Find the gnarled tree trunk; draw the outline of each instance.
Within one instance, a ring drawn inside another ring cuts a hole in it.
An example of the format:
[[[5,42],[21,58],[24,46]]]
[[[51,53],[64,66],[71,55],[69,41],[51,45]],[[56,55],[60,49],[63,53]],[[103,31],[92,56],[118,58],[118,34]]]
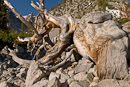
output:
[[[51,60],[57,58],[71,43],[73,41],[79,53],[80,54],[84,57],[88,56],[96,63],[97,67],[97,72],[100,79],[110,78],[114,78],[121,79],[128,75],[127,67],[127,63],[128,43],[128,38],[126,34],[119,26],[116,22],[112,20],[112,15],[108,13],[100,12],[93,12],[86,15],[81,18],[83,19],[78,20],[74,19],[69,15],[59,16],[61,17],[56,17],[47,12],[44,8],[43,2],[39,3],[41,4],[38,3],[39,7],[37,7],[32,1],[31,5],[39,11],[44,14],[46,20],[47,20],[45,24],[45,31],[42,35],[42,39],[44,36],[44,35],[48,34],[51,29],[56,27],[60,27],[61,28],[61,32],[59,41],[51,48],[47,51],[46,55],[36,62],[39,63],[46,64]],[[8,0],[3,0],[6,1]],[[74,33],[74,37],[73,35]]]
[[[95,62],[97,66],[97,73],[101,80],[102,79],[109,78],[114,78],[121,79],[128,75],[127,66],[127,61],[128,43],[128,38],[125,32],[121,29],[117,23],[112,20],[111,14],[100,12],[94,12],[88,14],[82,18],[84,28],[82,27],[76,30],[74,34],[74,42],[78,50],[81,55],[85,56],[89,55],[92,60],[95,61]]]

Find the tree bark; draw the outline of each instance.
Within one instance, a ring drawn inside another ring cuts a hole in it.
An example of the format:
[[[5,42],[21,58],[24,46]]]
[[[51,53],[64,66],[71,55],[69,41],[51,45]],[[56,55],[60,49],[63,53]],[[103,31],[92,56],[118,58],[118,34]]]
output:
[[[24,66],[25,67],[29,67],[30,65],[34,60],[25,60],[18,57],[17,56],[15,52],[13,50],[9,49],[8,49],[10,52],[11,57],[12,55],[12,59],[20,65]]]
[[[128,46],[128,38],[125,32],[110,18],[108,18],[110,14],[100,12],[96,12],[94,13],[90,13],[82,18],[82,21],[85,23],[81,25],[84,26],[79,28],[74,32],[74,44],[75,44],[77,48],[79,53],[83,56],[87,56],[89,55],[92,60],[96,63],[97,69],[97,73],[101,80],[102,79],[111,79],[109,78],[121,79],[125,78],[128,74],[127,60]],[[83,28],[84,27],[86,28]]]

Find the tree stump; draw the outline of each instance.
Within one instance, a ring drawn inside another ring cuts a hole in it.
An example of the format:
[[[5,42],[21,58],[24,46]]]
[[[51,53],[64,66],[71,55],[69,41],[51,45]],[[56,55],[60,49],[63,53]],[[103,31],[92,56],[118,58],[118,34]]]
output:
[[[76,46],[79,52],[82,56],[87,56],[89,55],[92,60],[96,63],[97,67],[97,73],[101,80],[102,79],[111,79],[109,78],[123,79],[128,74],[127,67],[127,60],[128,42],[128,38],[126,34],[119,26],[116,22],[112,20],[112,18],[111,14],[107,13],[99,12],[93,12],[86,15],[81,19],[83,24],[81,24],[81,27],[76,30],[74,34],[74,43]]]

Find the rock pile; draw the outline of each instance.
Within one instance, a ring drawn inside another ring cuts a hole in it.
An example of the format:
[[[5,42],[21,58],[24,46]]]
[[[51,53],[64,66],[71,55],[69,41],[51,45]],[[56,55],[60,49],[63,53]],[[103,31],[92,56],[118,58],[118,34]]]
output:
[[[4,51],[8,51],[6,48],[5,50],[6,46],[1,52],[1,58],[0,60],[2,61],[0,64],[0,87],[12,87],[13,84],[13,87],[25,87],[23,86],[30,87],[79,87],[89,87],[89,85],[94,81],[92,80],[97,80],[98,82],[98,78],[96,72],[96,64],[95,66],[94,62],[90,61],[89,58],[82,58],[80,55],[74,54],[73,53],[65,65],[62,66],[64,67],[59,68],[55,71],[52,71],[49,75],[45,76],[44,75],[43,71],[39,69],[39,64],[38,66],[35,62],[30,65],[31,68],[32,66],[32,71],[30,67],[29,69],[16,64],[9,55]],[[63,57],[67,57],[69,53],[69,51],[68,50],[72,47],[68,47],[70,48],[66,50],[66,51],[62,53],[62,57],[61,60]],[[30,72],[34,72],[31,76]],[[37,77],[37,82],[36,80]],[[78,58],[76,58],[77,56]],[[34,78],[34,82],[33,80]]]
[[[5,50],[6,46],[1,52],[0,57],[1,62],[0,63],[0,87],[110,87],[111,84],[111,87],[128,87],[130,86],[129,81],[130,83],[130,79],[129,76],[123,80],[121,80],[107,79],[100,81],[98,77],[97,76],[97,68],[94,62],[89,59],[89,57],[85,58],[83,56],[83,58],[79,55],[75,54],[72,54],[70,58],[67,60],[66,64],[59,68],[55,71],[53,71],[47,75],[42,71],[42,67],[40,70],[40,66],[34,62],[31,64],[29,68],[21,66],[14,62],[9,54],[6,54]],[[69,50],[72,46],[71,47],[62,53],[61,59],[67,57],[69,53]],[[51,66],[47,66],[45,67],[49,67]],[[8,51],[7,49],[6,51]],[[31,67],[33,68],[30,68]]]

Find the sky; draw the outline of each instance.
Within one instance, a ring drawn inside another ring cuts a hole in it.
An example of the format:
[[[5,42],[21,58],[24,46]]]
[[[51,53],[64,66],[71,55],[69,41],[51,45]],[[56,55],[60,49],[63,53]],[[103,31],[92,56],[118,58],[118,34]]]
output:
[[[37,15],[38,11],[35,9],[30,5],[31,1],[31,0],[9,0],[10,2],[16,9],[20,14],[24,16],[25,15],[27,15],[31,13],[32,11],[34,15]],[[62,2],[64,0],[45,0],[45,5],[48,10],[52,7],[53,7]],[[32,1],[36,2],[40,0],[32,0]],[[130,0],[127,0],[129,1],[130,1]]]
[[[31,13],[32,11],[34,15],[37,15],[38,11],[30,5],[31,1],[31,0],[9,0],[10,2],[20,14],[24,16],[25,15],[27,15]],[[45,0],[45,5],[48,11],[51,7],[53,7],[62,2],[64,0]],[[40,0],[32,0],[33,2],[37,2]]]

